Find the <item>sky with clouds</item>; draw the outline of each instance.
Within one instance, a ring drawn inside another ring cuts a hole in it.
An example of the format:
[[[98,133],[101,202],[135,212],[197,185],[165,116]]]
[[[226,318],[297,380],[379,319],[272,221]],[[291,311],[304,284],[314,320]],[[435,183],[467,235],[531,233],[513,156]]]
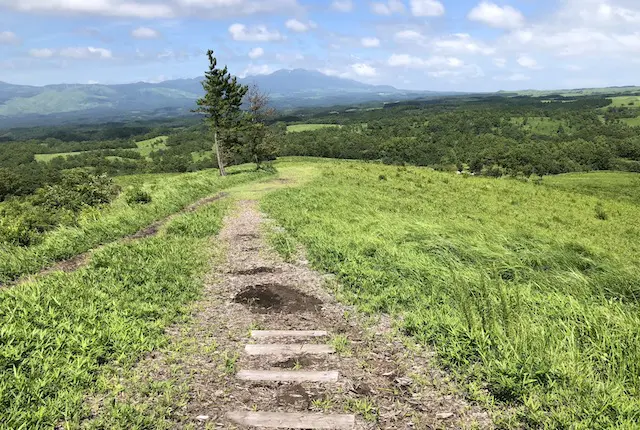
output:
[[[59,83],[122,83],[140,81],[157,82],[168,79],[197,77],[207,68],[205,50],[213,48],[219,60],[239,76],[268,73],[283,68],[304,68],[374,84],[390,84],[399,88],[431,90],[492,91],[530,88],[549,89],[640,84],[640,0],[209,0],[0,0],[0,81],[19,84],[40,85]]]

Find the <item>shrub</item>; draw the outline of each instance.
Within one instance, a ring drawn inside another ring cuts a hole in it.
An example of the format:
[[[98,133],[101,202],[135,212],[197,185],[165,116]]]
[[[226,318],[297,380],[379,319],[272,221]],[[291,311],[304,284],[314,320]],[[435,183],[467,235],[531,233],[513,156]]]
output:
[[[136,204],[147,204],[152,202],[152,196],[146,191],[140,188],[133,188],[127,192],[126,200],[129,205]]]

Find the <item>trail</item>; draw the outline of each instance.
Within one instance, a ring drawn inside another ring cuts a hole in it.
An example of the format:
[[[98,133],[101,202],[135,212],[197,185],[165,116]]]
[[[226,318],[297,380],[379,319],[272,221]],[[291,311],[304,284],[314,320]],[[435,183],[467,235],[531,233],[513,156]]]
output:
[[[154,370],[148,377],[171,380],[189,385],[188,399],[175,418],[175,428],[187,427],[228,429],[249,428],[409,429],[448,428],[491,428],[491,421],[486,413],[454,394],[455,389],[430,361],[432,355],[396,332],[388,318],[366,319],[353,309],[338,303],[327,286],[328,277],[310,269],[307,262],[286,263],[270,250],[263,236],[265,218],[258,210],[256,200],[240,200],[234,213],[227,217],[219,239],[224,244],[225,256],[207,278],[204,296],[189,328],[175,327],[171,332],[173,351],[148,358],[139,365]],[[198,345],[185,348],[178,345]]]

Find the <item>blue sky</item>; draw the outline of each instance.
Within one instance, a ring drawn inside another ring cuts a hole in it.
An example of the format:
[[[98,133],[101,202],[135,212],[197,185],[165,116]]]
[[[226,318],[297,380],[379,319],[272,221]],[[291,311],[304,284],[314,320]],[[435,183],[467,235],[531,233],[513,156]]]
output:
[[[545,89],[640,84],[640,0],[307,0],[0,0],[0,81],[32,85],[63,83],[121,83],[195,77],[201,75],[207,66],[204,51],[214,49],[221,63],[228,64],[232,73],[241,76],[271,72],[281,68],[305,68],[375,84],[388,84],[407,89],[485,91],[533,88]]]

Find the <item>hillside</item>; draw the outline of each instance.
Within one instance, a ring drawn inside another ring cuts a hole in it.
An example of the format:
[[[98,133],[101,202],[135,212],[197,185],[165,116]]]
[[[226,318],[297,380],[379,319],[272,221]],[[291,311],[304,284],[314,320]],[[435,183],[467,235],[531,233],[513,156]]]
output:
[[[39,87],[14,85],[0,82],[0,126],[13,126],[50,123],[79,120],[101,120],[123,118],[150,118],[174,116],[188,114],[198,98],[202,96],[201,78],[164,81],[160,83],[136,83],[116,85],[85,84],[64,84]],[[365,84],[354,80],[328,76],[316,71],[297,69],[293,70],[279,70],[269,75],[251,76],[241,80],[244,84],[256,84],[271,96],[273,104],[280,109],[359,103],[374,101],[393,101],[428,95],[437,95],[441,93],[403,91],[390,86],[378,86]]]

